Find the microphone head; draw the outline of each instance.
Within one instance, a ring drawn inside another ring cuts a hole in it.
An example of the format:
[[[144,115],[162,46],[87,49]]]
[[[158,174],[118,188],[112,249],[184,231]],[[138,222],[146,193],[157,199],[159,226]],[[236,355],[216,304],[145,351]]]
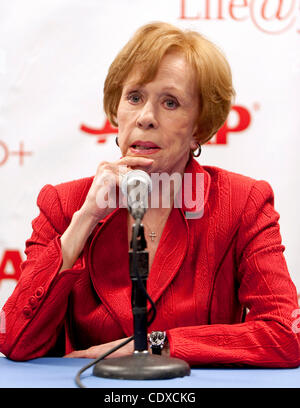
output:
[[[139,170],[131,170],[123,176],[121,186],[122,193],[126,196],[128,195],[128,191],[130,187],[136,187],[139,185],[143,185],[147,187],[148,188],[148,192],[149,194],[152,190],[152,181],[150,177],[145,171]]]
[[[121,190],[124,196],[127,197],[127,205],[130,212],[135,219],[140,218],[141,220],[148,207],[148,195],[152,190],[152,182],[150,177],[145,171],[139,170],[133,170],[126,173],[123,177],[121,184]]]

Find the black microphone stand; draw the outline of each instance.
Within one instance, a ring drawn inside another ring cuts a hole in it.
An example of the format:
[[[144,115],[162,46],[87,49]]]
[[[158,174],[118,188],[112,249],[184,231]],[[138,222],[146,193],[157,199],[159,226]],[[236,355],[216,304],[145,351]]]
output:
[[[134,323],[134,351],[131,355],[115,358],[110,358],[101,360],[94,366],[93,375],[106,378],[139,380],[176,378],[190,375],[190,367],[185,361],[175,358],[159,355],[154,355],[148,352],[147,329],[147,297],[146,284],[149,270],[149,266],[147,246],[144,234],[144,228],[141,222],[142,217],[138,217],[133,227],[132,234],[131,248],[129,252],[130,270],[130,276],[132,283],[132,308]]]

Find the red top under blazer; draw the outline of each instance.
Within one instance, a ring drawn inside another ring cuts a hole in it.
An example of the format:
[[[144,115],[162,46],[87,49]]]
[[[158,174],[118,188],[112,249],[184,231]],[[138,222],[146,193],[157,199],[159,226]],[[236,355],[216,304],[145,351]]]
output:
[[[157,316],[149,330],[167,330],[171,356],[183,359],[192,365],[249,365],[269,367],[295,367],[300,365],[299,336],[292,331],[293,311],[298,308],[296,291],[289,275],[284,257],[278,222],[279,216],[274,209],[272,188],[264,181],[259,181],[214,167],[201,166],[193,159],[187,164],[186,173],[204,173],[204,212],[202,218],[194,219],[185,216],[185,209],[173,208],[166,223],[147,282],[148,292],[157,305]],[[88,240],[82,253],[72,268],[57,274],[62,265],[60,237],[68,226],[74,212],[82,206],[92,182],[91,177],[54,186],[46,185],[40,192],[37,202],[41,212],[33,222],[33,234],[26,244],[27,259],[21,266],[22,272],[19,282],[4,307],[6,326],[6,333],[0,333],[0,351],[13,360],[25,360],[50,355],[63,355],[72,351],[130,336],[134,333],[131,304],[131,283],[129,275],[127,226],[127,209],[117,209],[98,224]],[[244,320],[243,311],[248,310]]]

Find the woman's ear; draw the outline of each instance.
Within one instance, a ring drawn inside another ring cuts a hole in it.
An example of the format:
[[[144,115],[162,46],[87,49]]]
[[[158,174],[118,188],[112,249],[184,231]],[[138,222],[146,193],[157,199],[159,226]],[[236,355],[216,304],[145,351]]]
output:
[[[190,149],[193,151],[197,149],[199,145],[199,143],[195,137],[194,136],[191,140],[190,145]]]
[[[198,124],[196,123],[194,127],[190,144],[190,149],[193,151],[197,149],[199,144],[198,128]]]

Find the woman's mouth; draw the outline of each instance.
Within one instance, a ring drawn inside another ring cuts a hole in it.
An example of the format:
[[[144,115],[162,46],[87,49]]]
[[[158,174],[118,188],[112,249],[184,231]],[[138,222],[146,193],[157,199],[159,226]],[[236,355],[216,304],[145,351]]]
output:
[[[144,154],[142,155],[148,154],[146,155],[157,153],[161,148],[154,143],[153,142],[145,141],[147,142],[139,141],[135,141],[130,147],[130,151],[135,154]]]

